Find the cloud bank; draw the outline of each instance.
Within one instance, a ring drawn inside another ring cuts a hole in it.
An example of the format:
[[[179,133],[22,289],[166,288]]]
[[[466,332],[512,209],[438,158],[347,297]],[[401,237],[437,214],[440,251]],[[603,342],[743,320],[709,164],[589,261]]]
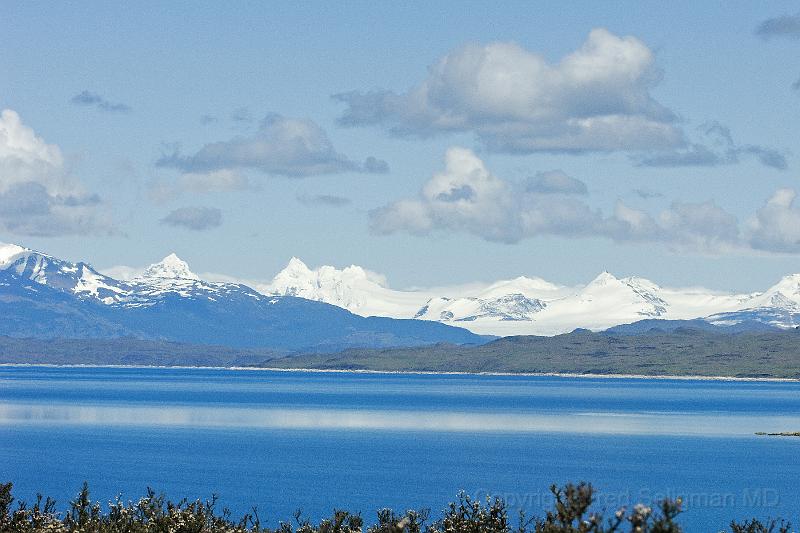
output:
[[[384,90],[335,94],[333,98],[347,106],[338,123],[344,126],[382,126],[395,135],[429,136],[449,132],[474,132],[485,147],[494,151],[516,153],[605,151],[659,149],[683,145],[683,138],[673,113],[653,98],[650,91],[662,79],[653,52],[641,41],[633,37],[619,37],[604,29],[594,29],[580,48],[553,64],[540,55],[512,43],[470,44],[454,50],[430,68],[427,78],[407,92],[400,94]]]
[[[25,125],[15,111],[7,109],[0,112],[0,227],[16,235],[46,237],[73,234],[107,234],[113,231],[110,222],[99,213],[100,197],[87,192],[79,181],[71,177],[64,168],[64,159],[58,146],[47,143],[35,133],[33,129]]]
[[[584,193],[569,177],[547,173],[525,183],[506,181],[492,174],[472,151],[464,148],[451,148],[446,153],[444,170],[427,181],[417,197],[398,200],[370,212],[371,229],[378,234],[403,232],[420,235],[441,231],[468,233],[490,241],[513,243],[529,238],[549,235],[574,238],[587,237],[607,238],[617,242],[643,242],[660,243],[674,250],[715,254],[753,250],[782,253],[800,253],[800,211],[794,203],[795,192],[787,189],[780,190],[743,226],[734,215],[711,202],[675,202],[656,216],[618,201],[612,213],[606,215],[575,195]],[[570,187],[544,186],[551,181]]]

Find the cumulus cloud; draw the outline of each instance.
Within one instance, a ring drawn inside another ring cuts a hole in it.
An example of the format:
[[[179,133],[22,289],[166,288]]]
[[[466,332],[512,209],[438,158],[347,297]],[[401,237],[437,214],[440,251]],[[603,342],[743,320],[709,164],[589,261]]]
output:
[[[784,154],[777,150],[759,145],[739,145],[735,143],[729,128],[716,121],[711,121],[703,124],[698,128],[698,133],[703,141],[699,143],[691,143],[683,148],[656,153],[637,158],[637,165],[652,167],[717,166],[739,163],[742,156],[754,158],[765,166],[780,170],[788,169],[788,164]]]
[[[338,121],[343,126],[383,126],[396,135],[428,136],[446,132],[474,132],[486,147],[499,152],[526,153],[541,151],[569,152],[655,149],[682,145],[682,132],[675,125],[675,115],[652,97],[650,91],[661,79],[653,52],[641,41],[633,37],[619,37],[603,29],[594,29],[580,48],[553,64],[540,55],[512,43],[470,44],[452,51],[430,68],[427,78],[407,92],[400,94],[384,90],[341,93],[332,97],[348,106]]]
[[[612,231],[611,225],[601,214],[583,202],[568,196],[553,197],[549,192],[544,194],[528,191],[525,184],[517,184],[495,177],[472,151],[462,148],[451,148],[446,153],[444,170],[434,176],[424,185],[419,197],[397,201],[370,212],[372,229],[378,233],[391,233],[402,231],[423,235],[438,230],[450,230],[470,233],[491,241],[513,243],[534,235],[549,234],[569,236],[589,235],[598,231],[607,232]]]
[[[378,234],[405,232],[422,236],[439,231],[450,231],[471,234],[489,241],[515,243],[527,238],[549,235],[568,237],[598,237],[620,242],[641,242],[660,243],[674,250],[691,251],[714,254],[755,250],[774,252],[800,252],[800,209],[794,206],[794,190],[779,191],[757,214],[753,222],[743,228],[736,217],[713,202],[674,202],[667,208],[655,214],[633,207],[620,200],[608,215],[593,207],[583,199],[544,187],[530,187],[530,183],[508,181],[493,175],[472,151],[462,148],[451,148],[445,155],[445,168],[425,183],[417,197],[398,200],[370,212],[371,229]]]
[[[568,175],[560,170],[551,170],[553,171],[540,172],[527,180],[526,187],[527,192],[547,194],[570,194],[585,195],[589,193],[585,183]]]
[[[299,194],[296,198],[301,203],[308,206],[310,206],[344,207],[349,205],[353,202],[348,198],[336,195],[321,194],[317,195]]]
[[[78,180],[71,177],[65,170],[63,156],[58,146],[47,143],[35,133],[33,129],[25,125],[17,113],[7,108],[0,113],[0,227],[15,234],[33,236],[53,236],[69,234],[108,233],[112,232],[110,222],[98,213],[99,197],[86,191]]]
[[[674,202],[669,209],[662,212],[659,216],[660,227],[663,234],[662,240],[666,241],[674,248],[717,253],[736,250],[742,247],[740,240],[740,231],[737,218],[718,206],[713,202],[690,203]]]
[[[95,107],[103,111],[114,112],[127,112],[131,110],[131,107],[123,103],[117,102],[111,102],[100,95],[96,93],[85,90],[70,99],[70,102],[77,105]]]
[[[161,224],[197,231],[202,231],[212,229],[218,227],[222,224],[222,214],[220,209],[209,207],[184,207],[173,210],[165,217],[160,220]]]
[[[157,160],[157,166],[177,168],[183,172],[199,175],[217,171],[256,170],[266,174],[298,178],[315,175],[348,172],[361,172],[372,173],[388,171],[388,165],[383,161],[370,157],[362,163],[353,160],[335,150],[325,131],[312,121],[304,119],[289,118],[274,114],[266,117],[254,135],[236,137],[230,140],[207,144],[192,155],[183,155],[178,150]]]
[[[487,170],[482,161],[469,150],[460,148],[451,148],[446,155],[446,168],[426,183],[418,199],[402,200],[371,212],[372,228],[381,233],[390,233],[401,229],[418,234],[425,234],[434,229],[446,228],[457,229],[478,235],[488,240],[515,242],[522,237],[522,222],[510,184],[494,176]]]
[[[800,252],[800,210],[795,203],[797,192],[791,189],[785,188],[777,191],[756,213],[750,223],[750,233],[749,242],[753,248],[760,250],[794,253]]]
[[[800,14],[793,15],[786,14],[765,20],[758,25],[755,30],[755,34],[765,39],[769,39],[779,37],[795,39],[800,39]]]

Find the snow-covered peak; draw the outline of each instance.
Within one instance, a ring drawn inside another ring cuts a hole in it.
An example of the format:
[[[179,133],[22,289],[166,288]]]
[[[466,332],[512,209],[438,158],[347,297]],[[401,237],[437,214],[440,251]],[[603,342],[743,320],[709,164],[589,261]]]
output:
[[[621,281],[612,274],[607,271],[603,271],[586,286],[589,287],[600,287],[608,285],[617,282]]]
[[[191,280],[199,280],[200,278],[189,269],[189,265],[178,257],[175,253],[171,253],[159,262],[151,265],[142,273],[142,278],[190,279]]]
[[[269,294],[282,295],[299,296],[310,299],[320,299],[316,297],[315,290],[318,285],[317,280],[318,274],[311,270],[303,261],[296,257],[292,257],[285,268],[275,275],[271,283],[262,291]]]
[[[768,289],[763,293],[755,296],[747,303],[749,307],[775,307],[795,310],[800,309],[800,274],[791,274],[783,277],[779,282]]]
[[[767,290],[767,293],[774,292],[782,292],[786,297],[800,296],[800,274],[793,274],[785,276],[774,286]]]
[[[292,296],[325,302],[342,307],[362,316],[387,316],[408,318],[432,295],[425,293],[392,290],[388,288],[384,277],[354,264],[341,269],[326,265],[311,270],[301,259],[293,257],[285,268],[274,277],[270,283],[256,287],[262,294],[273,295]]]
[[[12,263],[22,255],[27,253],[31,253],[33,251],[15,244],[4,243],[0,243],[0,268],[3,268]]]
[[[514,294],[521,294],[528,298],[537,299],[554,299],[568,294],[569,289],[549,282],[541,278],[533,277],[519,276],[517,278],[495,282],[479,292],[474,296],[484,299],[492,299]]]
[[[116,302],[125,297],[125,288],[123,284],[94,270],[91,266],[83,262],[75,263],[64,260],[17,245],[0,243],[0,270],[12,276],[22,280],[31,281],[61,291],[71,293],[81,298],[92,298],[108,303]]]
[[[295,275],[307,275],[312,273],[311,269],[300,259],[296,257],[292,257],[289,261],[287,265],[282,272],[285,273]]]

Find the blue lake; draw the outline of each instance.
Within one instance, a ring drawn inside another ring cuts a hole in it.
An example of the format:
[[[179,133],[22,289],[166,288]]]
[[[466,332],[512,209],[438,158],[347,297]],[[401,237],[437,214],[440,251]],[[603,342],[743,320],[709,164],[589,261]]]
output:
[[[473,496],[497,495],[534,516],[550,505],[549,485],[587,479],[598,488],[598,507],[612,509],[637,502],[652,503],[665,496],[685,498],[682,522],[689,531],[719,531],[733,518],[784,516],[800,524],[800,438],[757,437],[755,431],[800,431],[800,383],[545,377],[280,372],[203,369],[0,367],[0,480],[14,481],[16,497],[30,500],[39,492],[56,497],[62,509],[86,479],[96,500],[108,501],[121,492],[124,499],[137,499],[150,486],[175,498],[206,498],[217,492],[221,503],[239,514],[254,506],[271,525],[290,518],[299,507],[311,518],[320,518],[336,507],[362,512],[369,524],[377,508],[431,508],[433,517],[462,490]]]

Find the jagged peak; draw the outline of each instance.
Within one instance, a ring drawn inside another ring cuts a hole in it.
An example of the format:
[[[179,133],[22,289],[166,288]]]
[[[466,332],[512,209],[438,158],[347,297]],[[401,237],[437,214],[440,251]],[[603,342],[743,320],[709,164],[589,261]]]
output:
[[[289,273],[310,273],[311,269],[299,258],[295,256],[291,257],[283,271]]]
[[[619,281],[614,275],[607,271],[603,271],[590,282],[589,285],[605,285],[609,283]]]
[[[285,282],[289,280],[301,281],[309,283],[324,283],[336,280],[355,282],[362,280],[369,281],[382,287],[386,287],[386,281],[384,277],[357,265],[351,265],[341,269],[335,267],[330,265],[323,265],[314,269],[307,266],[303,261],[296,257],[292,257],[285,268],[281,271],[273,278],[273,282]]]
[[[171,253],[159,262],[152,264],[143,272],[142,277],[147,278],[188,279],[199,280],[200,278],[190,270],[188,263],[179,258],[175,253]]]

